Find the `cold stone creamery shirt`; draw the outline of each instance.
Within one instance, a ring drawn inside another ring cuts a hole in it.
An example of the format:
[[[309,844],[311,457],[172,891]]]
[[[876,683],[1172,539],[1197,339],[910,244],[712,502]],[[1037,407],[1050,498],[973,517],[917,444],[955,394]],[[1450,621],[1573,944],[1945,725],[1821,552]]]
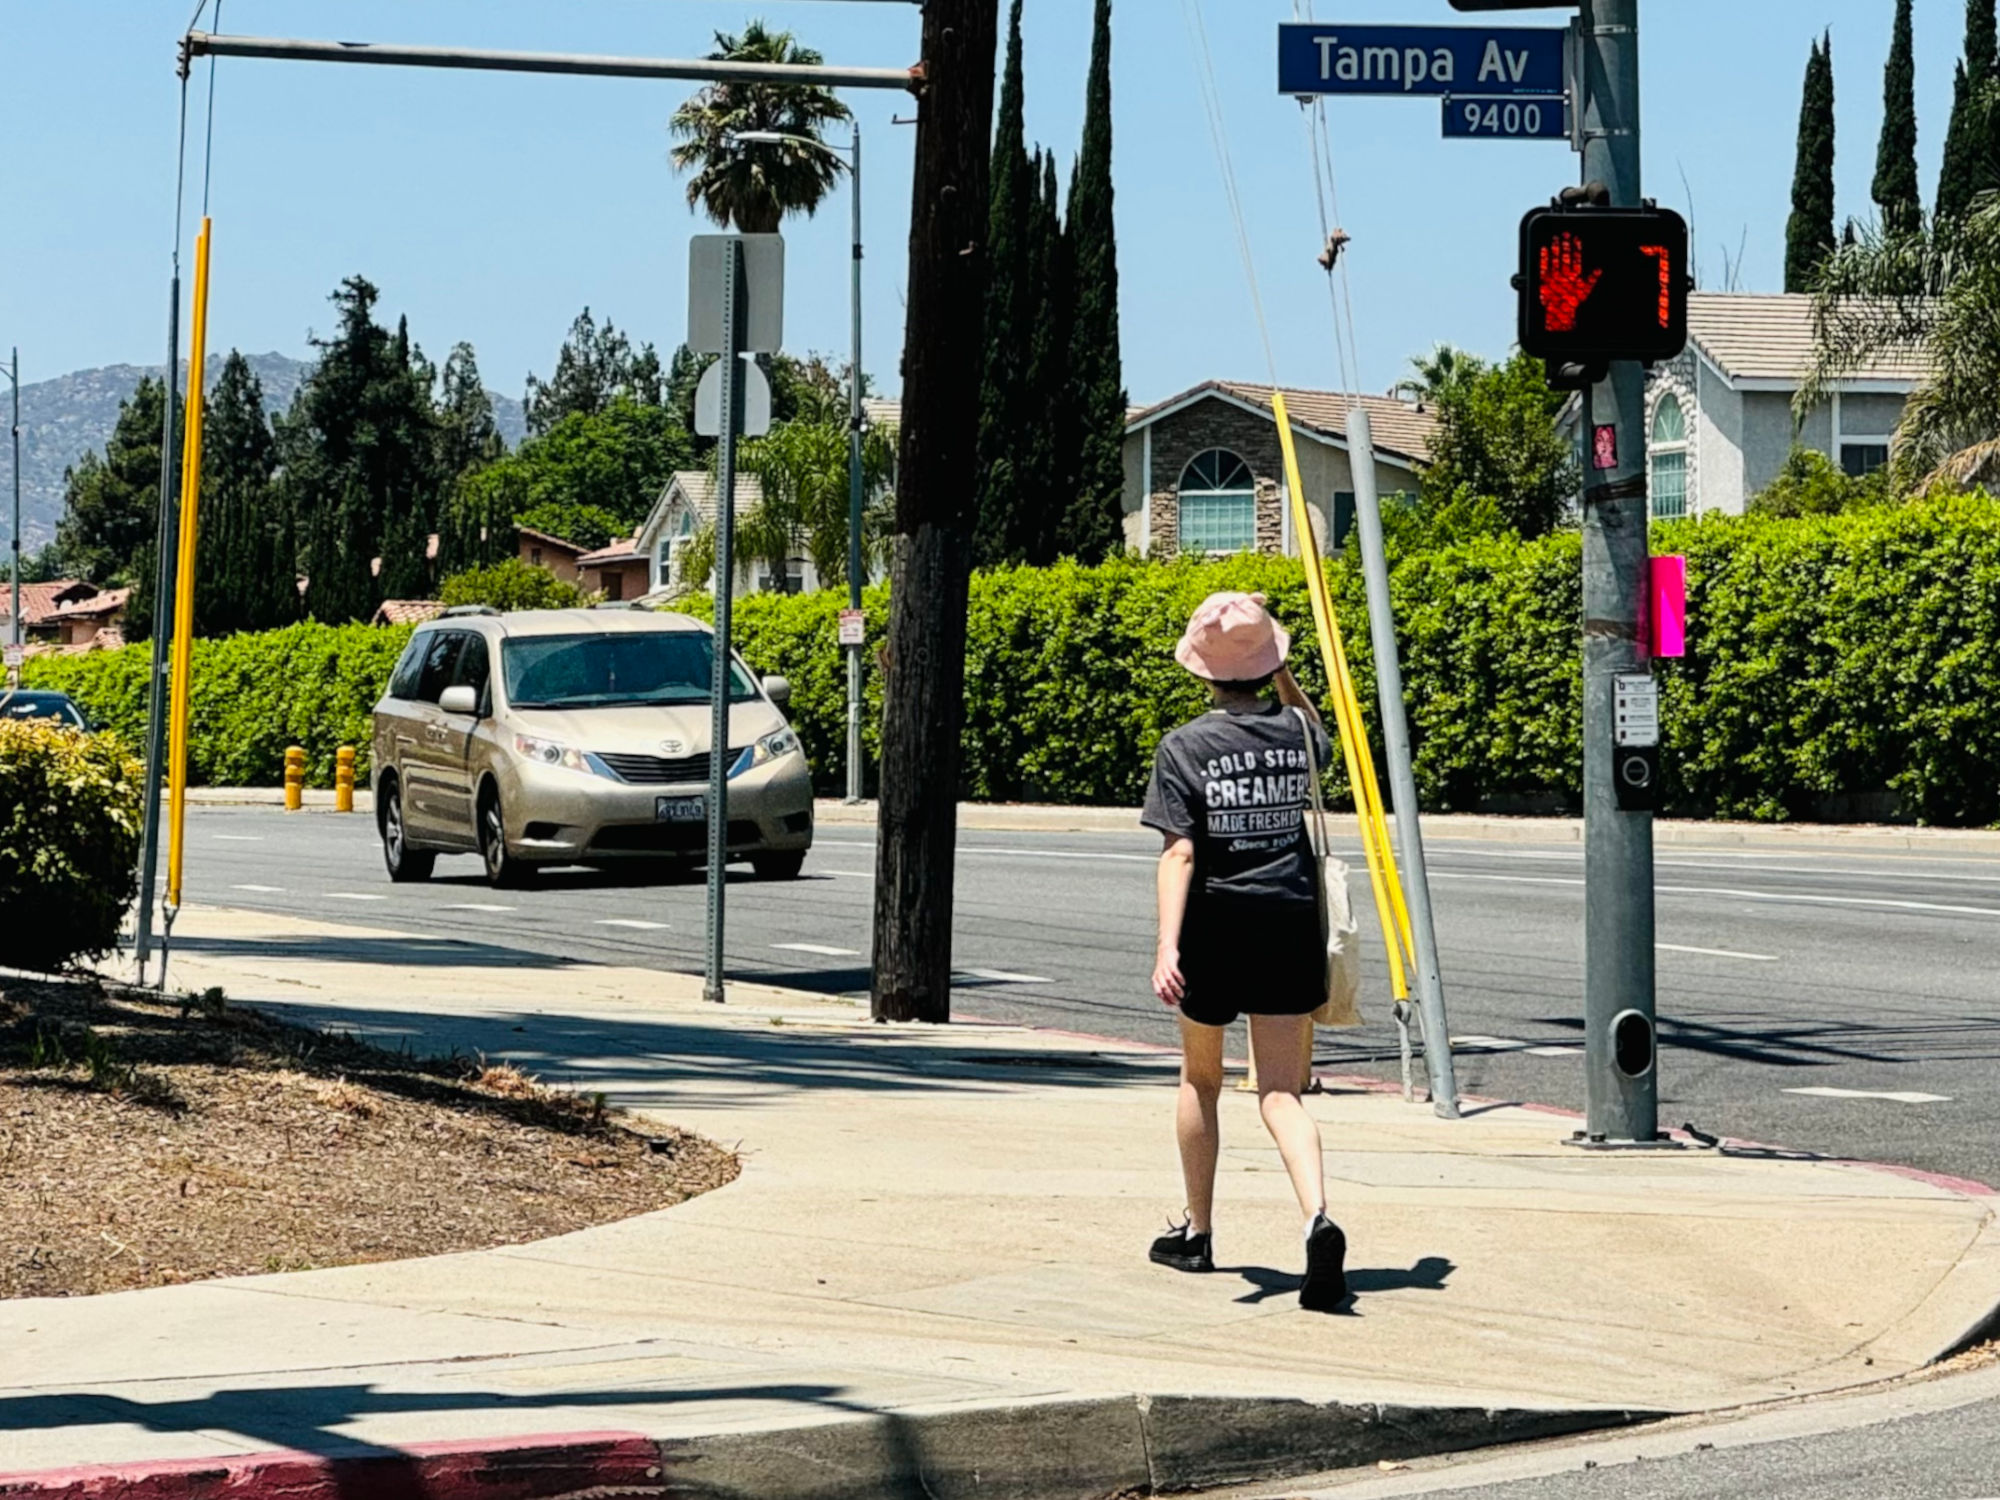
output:
[[[1314,861],[1305,825],[1310,801],[1309,764],[1299,718],[1290,710],[1272,702],[1250,712],[1214,711],[1170,733],[1161,743],[1142,815],[1143,824],[1171,838],[1190,838],[1196,850],[1196,891],[1212,897],[1313,901],[1317,895]],[[1325,768],[1332,750],[1324,730],[1313,730],[1318,763]]]

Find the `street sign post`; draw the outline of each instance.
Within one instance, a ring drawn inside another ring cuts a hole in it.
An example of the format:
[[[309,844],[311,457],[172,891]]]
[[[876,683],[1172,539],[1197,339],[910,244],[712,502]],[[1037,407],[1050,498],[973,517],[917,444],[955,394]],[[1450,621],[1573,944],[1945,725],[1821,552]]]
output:
[[[1566,87],[1565,30],[1548,28],[1379,26],[1293,23],[1280,25],[1279,90],[1285,95],[1442,96],[1455,94],[1560,96]]]
[[[1566,98],[1561,95],[1514,97],[1476,97],[1446,96],[1443,111],[1443,134],[1446,139],[1541,140],[1567,140],[1570,135]]]

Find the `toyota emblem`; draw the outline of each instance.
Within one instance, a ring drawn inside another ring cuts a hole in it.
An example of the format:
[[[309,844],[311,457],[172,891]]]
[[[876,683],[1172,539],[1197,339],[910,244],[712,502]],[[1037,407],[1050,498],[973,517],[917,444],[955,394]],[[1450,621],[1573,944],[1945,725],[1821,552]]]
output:
[[[678,739],[668,738],[659,742],[659,748],[664,755],[674,757],[683,754],[685,750],[684,742]]]

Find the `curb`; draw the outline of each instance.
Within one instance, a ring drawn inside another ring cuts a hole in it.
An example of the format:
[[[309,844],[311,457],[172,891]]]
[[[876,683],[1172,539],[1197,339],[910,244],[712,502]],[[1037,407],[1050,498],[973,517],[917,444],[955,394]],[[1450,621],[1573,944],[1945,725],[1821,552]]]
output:
[[[887,1495],[918,1494],[937,1500],[1045,1500],[1082,1494],[1159,1493],[1262,1481],[1569,1435],[1663,1419],[1671,1413],[1612,1409],[1535,1410],[1316,1403],[1295,1400],[1140,1395],[910,1414],[878,1414],[781,1430],[663,1439],[622,1432],[552,1435],[497,1442],[421,1444],[335,1456],[291,1451],[0,1476],[0,1500],[426,1500],[568,1500],[620,1496],[683,1500],[878,1500]]]

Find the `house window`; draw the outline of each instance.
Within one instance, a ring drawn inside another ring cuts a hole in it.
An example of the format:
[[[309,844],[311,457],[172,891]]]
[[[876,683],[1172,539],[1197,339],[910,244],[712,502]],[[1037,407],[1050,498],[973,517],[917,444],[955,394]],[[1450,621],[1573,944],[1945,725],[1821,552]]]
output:
[[[1675,519],[1687,516],[1687,447],[1685,414],[1680,399],[1670,394],[1663,397],[1656,408],[1652,426],[1649,453],[1651,505],[1653,518],[1657,520]]]
[[[1179,549],[1184,552],[1217,554],[1253,550],[1256,543],[1256,481],[1243,459],[1226,450],[1213,449],[1196,456],[1184,470],[1179,487]]]
[[[1891,447],[1886,443],[1856,443],[1848,442],[1841,445],[1841,462],[1843,470],[1850,478],[1864,478],[1888,466]]]

